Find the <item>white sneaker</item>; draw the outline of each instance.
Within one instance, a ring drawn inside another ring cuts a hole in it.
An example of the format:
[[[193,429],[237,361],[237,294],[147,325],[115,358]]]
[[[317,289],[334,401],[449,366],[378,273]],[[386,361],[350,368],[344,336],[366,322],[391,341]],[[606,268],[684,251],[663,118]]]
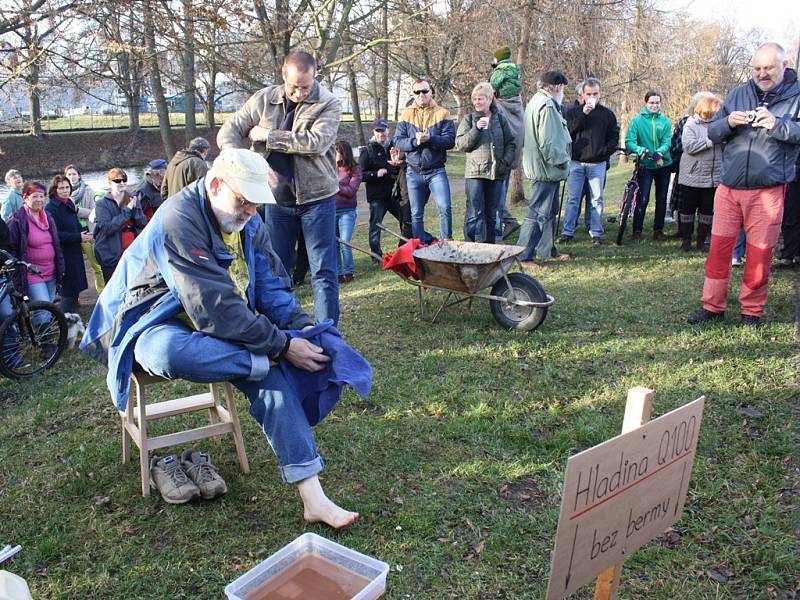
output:
[[[743,266],[744,262],[741,258],[733,257],[731,262],[732,266],[736,266],[738,267]]]

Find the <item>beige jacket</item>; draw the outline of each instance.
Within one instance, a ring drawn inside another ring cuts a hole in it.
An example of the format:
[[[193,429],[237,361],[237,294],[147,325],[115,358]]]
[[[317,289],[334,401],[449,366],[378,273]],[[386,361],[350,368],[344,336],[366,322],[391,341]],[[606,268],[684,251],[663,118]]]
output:
[[[297,106],[291,132],[277,129],[284,117],[284,102],[285,94],[283,85],[273,85],[259,90],[222,126],[218,134],[217,143],[220,149],[228,147],[249,148],[268,157],[271,151],[293,154],[295,195],[298,204],[308,203],[334,196],[338,190],[338,177],[335,159],[335,145],[341,112],[341,102],[315,81],[310,96]],[[248,137],[250,131],[255,125],[270,130],[266,143],[260,142],[252,143]]]

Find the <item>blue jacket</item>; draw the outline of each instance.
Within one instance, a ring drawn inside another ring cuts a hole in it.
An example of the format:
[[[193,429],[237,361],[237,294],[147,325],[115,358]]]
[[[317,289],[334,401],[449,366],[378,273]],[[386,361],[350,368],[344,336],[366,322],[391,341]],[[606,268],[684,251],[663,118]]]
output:
[[[203,178],[192,183],[164,203],[144,230],[124,253],[113,275],[100,296],[86,330],[81,349],[109,368],[107,383],[117,409],[124,410],[127,404],[130,377],[134,362],[134,347],[138,334],[185,311],[197,331],[242,345],[250,352],[253,365],[250,379],[262,380],[269,368],[269,358],[278,359],[289,340],[281,329],[300,329],[313,323],[290,291],[290,282],[272,249],[266,229],[260,219],[252,217],[240,234],[250,278],[246,302],[237,294],[227,270],[233,259],[220,235],[216,221],[207,205]]]
[[[769,99],[768,110],[778,119],[771,131],[764,128],[755,128],[747,123],[731,129],[727,117],[731,112],[755,110],[759,105],[757,87],[752,80],[733,89],[727,96],[723,105],[708,128],[708,137],[715,143],[724,143],[720,181],[726,186],[736,189],[755,189],[769,187],[794,181],[796,174],[796,164],[800,150],[800,86],[794,69],[785,69],[784,79],[776,97]]]
[[[432,100],[430,105],[424,108],[415,106],[405,108],[397,124],[394,140],[394,145],[402,152],[406,152],[406,162],[409,168],[418,173],[425,173],[444,167],[447,158],[446,151],[454,147],[456,132],[454,123],[450,118],[448,110],[439,106]],[[430,133],[430,140],[419,146],[416,142],[416,133],[426,131]]]

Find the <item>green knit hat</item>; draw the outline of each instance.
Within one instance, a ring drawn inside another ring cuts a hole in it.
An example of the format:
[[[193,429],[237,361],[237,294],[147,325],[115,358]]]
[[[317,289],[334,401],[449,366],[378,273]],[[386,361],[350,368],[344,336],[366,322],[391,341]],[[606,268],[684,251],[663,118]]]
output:
[[[494,51],[494,57],[498,60],[511,59],[511,50],[508,46],[504,46],[499,48]]]

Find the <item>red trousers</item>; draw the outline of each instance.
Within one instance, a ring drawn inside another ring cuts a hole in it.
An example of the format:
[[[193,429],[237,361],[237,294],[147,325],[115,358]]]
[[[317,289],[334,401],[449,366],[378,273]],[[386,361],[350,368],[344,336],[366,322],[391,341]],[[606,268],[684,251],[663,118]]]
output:
[[[705,265],[705,278],[702,300],[703,308],[713,312],[722,312],[726,309],[733,248],[740,229],[744,227],[746,235],[746,262],[739,297],[741,314],[762,317],[767,300],[768,283],[774,248],[779,238],[784,204],[785,184],[771,187],[751,190],[737,190],[720,184],[715,195],[711,245]]]

